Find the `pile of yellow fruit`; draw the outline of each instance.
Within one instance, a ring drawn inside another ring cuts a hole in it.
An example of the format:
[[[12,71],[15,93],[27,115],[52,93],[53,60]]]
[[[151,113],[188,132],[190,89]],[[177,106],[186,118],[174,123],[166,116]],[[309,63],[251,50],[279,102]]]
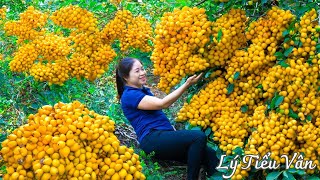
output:
[[[6,163],[6,168],[7,174],[4,175],[4,180],[15,179],[76,179],[80,178],[85,179],[147,179],[141,171],[142,167],[139,160],[139,156],[135,154],[133,149],[122,145],[114,134],[115,127],[114,122],[107,116],[100,115],[88,109],[78,101],[71,102],[73,103],[65,104],[60,102],[52,106],[46,105],[39,109],[36,114],[30,114],[28,118],[28,123],[14,130],[2,144],[1,155]]]
[[[191,125],[211,128],[214,134],[213,140],[219,143],[219,147],[229,156],[236,147],[240,147],[244,149],[245,154],[259,154],[261,158],[266,152],[271,152],[270,157],[278,163],[284,163],[285,159],[280,156],[285,154],[292,158],[293,152],[304,153],[304,160],[312,160],[317,166],[317,170],[320,170],[318,157],[320,152],[320,120],[319,116],[320,110],[318,88],[320,84],[318,80],[319,74],[320,54],[316,54],[317,40],[320,34],[316,29],[319,27],[317,20],[318,16],[314,9],[305,13],[295,25],[295,29],[287,32],[291,35],[295,35],[295,40],[284,42],[283,33],[295,19],[294,15],[289,11],[273,7],[262,17],[250,24],[245,35],[251,42],[247,50],[237,50],[225,59],[224,65],[216,58],[219,69],[210,76],[213,80],[191,99],[190,103],[185,103],[177,116],[177,121],[189,121]],[[276,53],[282,43],[287,57],[281,64],[277,64]],[[241,179],[248,176],[247,170],[242,170],[239,165],[232,179]],[[274,105],[273,109],[264,103],[267,101]],[[243,35],[239,30],[238,38],[243,39]],[[316,170],[307,170],[306,173],[314,173]],[[274,102],[275,97],[281,98]],[[216,38],[218,32],[214,29]],[[228,43],[232,43],[233,37]],[[245,145],[245,139],[249,140]]]
[[[154,49],[151,58],[154,64],[154,74],[160,76],[160,80],[158,87],[165,92],[168,93],[172,87],[176,85],[181,79],[187,75],[193,74],[196,72],[204,70],[209,66],[208,60],[202,56],[205,51],[205,45],[210,41],[211,27],[212,23],[208,20],[204,9],[195,7],[194,8],[184,7],[181,9],[176,9],[172,12],[166,12],[161,19],[160,23],[157,24],[155,30],[156,36],[154,42]]]

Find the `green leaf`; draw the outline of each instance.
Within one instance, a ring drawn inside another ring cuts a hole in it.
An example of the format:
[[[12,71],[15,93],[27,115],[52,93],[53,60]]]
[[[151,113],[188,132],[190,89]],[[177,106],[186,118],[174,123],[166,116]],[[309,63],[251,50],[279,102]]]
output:
[[[279,65],[286,68],[290,66],[284,61],[286,60],[282,60],[278,62]]]
[[[320,178],[316,176],[310,176],[306,179],[311,180],[320,180]]]
[[[209,136],[211,134],[212,130],[211,126],[210,128],[209,126],[205,131],[206,136]]]
[[[288,171],[289,173],[293,174],[297,173],[297,169],[293,168],[289,168]]]
[[[234,75],[234,79],[237,80],[239,78],[240,74],[241,73],[237,71]]]
[[[283,100],[283,96],[279,96],[278,93],[275,93],[275,96],[272,98],[270,106],[270,109],[273,109],[279,106],[279,105]]]
[[[284,56],[288,57],[288,56],[292,51],[294,47],[292,46],[289,47],[289,48],[285,50],[284,55]]]
[[[242,107],[241,105],[241,110],[243,113],[247,112],[248,108],[248,106],[247,105],[243,105]]]
[[[196,127],[192,127],[191,130],[200,130],[201,132],[201,127],[199,126],[194,126]]]
[[[317,44],[316,46],[316,50],[319,54],[320,52],[320,44]]]
[[[187,97],[187,103],[190,104],[190,102],[193,96],[193,94],[189,94]]]
[[[312,115],[310,114],[309,113],[306,117],[307,122],[308,121],[311,121],[312,119]]]
[[[300,169],[298,171],[297,169],[297,174],[301,175],[301,176],[306,174],[306,172],[304,170]]]
[[[273,55],[276,56],[277,59],[283,59],[284,57],[283,53],[281,52],[277,52]]]
[[[288,113],[289,117],[295,118],[293,119],[298,119],[299,118],[298,114],[296,114],[290,107],[289,111],[289,115]]]
[[[290,33],[288,32],[290,31],[286,30],[284,32],[283,30],[282,36],[284,37]]]
[[[262,84],[260,84],[256,87],[259,89],[263,89],[263,88]]]
[[[294,176],[290,173],[286,171],[284,171],[283,174],[284,177],[283,180],[295,180]]]
[[[281,173],[282,172],[276,171],[269,173],[266,178],[266,180],[277,180]]]
[[[240,147],[236,147],[233,151],[234,154],[239,155],[243,155],[244,152],[242,148]]]
[[[93,94],[95,90],[95,88],[96,87],[93,86],[89,87],[88,92],[91,94]]]
[[[191,124],[188,122],[186,122],[185,125],[185,129],[190,130],[191,128]]]
[[[219,149],[218,145],[210,141],[208,141],[207,144],[209,147],[216,151]]]
[[[278,96],[275,103],[275,107],[277,107],[283,102],[284,98],[283,96]]]
[[[217,39],[217,40],[219,43],[223,34],[222,31],[222,29],[219,29]]]
[[[229,84],[227,88],[228,93],[227,91],[227,93],[228,95],[232,93],[234,89],[234,84]]]
[[[207,71],[204,77],[206,78],[210,77],[213,72],[213,69],[209,69],[211,70]]]
[[[290,38],[288,38],[288,37],[284,39],[284,43],[286,43],[292,39]]]

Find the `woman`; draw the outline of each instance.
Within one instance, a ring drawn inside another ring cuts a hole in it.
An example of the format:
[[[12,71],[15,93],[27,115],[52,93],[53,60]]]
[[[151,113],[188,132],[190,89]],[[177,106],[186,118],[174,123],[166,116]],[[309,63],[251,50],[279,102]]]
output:
[[[188,88],[199,80],[202,74],[189,77],[183,85],[162,99],[155,97],[145,85],[147,81],[146,76],[146,72],[143,67],[141,62],[137,59],[131,58],[124,58],[118,65],[116,72],[116,79],[118,94],[124,114],[131,124],[136,132],[141,149],[148,153],[155,152],[155,158],[182,161],[187,161],[188,166],[187,175],[188,179],[197,179],[199,175],[200,165],[202,164],[206,165],[207,175],[210,176],[214,173],[219,160],[217,158],[214,150],[206,146],[206,136],[202,131],[188,130],[183,130],[175,131],[171,125],[169,120],[163,112],[162,109],[167,108],[175,102]]]

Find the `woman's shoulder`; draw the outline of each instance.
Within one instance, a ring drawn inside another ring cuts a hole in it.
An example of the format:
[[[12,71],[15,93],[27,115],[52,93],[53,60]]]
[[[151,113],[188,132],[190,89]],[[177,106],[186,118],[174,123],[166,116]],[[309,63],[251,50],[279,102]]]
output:
[[[134,100],[143,98],[146,95],[154,96],[153,95],[150,90],[150,88],[143,86],[143,88],[137,88],[129,86],[126,86],[124,89],[124,91],[121,97],[121,101],[123,102],[128,101],[133,101],[131,100],[135,101]]]

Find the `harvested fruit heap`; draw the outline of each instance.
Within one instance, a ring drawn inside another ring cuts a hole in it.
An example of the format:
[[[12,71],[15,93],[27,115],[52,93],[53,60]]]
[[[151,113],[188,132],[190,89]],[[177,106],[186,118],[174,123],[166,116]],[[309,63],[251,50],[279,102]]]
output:
[[[42,13],[31,6],[23,13],[20,14],[20,20],[16,21],[10,21],[5,23],[5,30],[8,35],[14,35],[19,37],[18,42],[20,46],[13,59],[10,63],[10,70],[18,72],[24,72],[31,75],[38,81],[46,81],[50,84],[57,84],[61,85],[70,78],[75,77],[78,79],[84,78],[92,81],[100,77],[108,69],[108,65],[116,55],[115,51],[111,48],[111,44],[117,39],[120,40],[120,46],[122,51],[126,51],[129,47],[137,48],[145,52],[151,51],[150,40],[152,41],[152,31],[151,24],[144,18],[140,16],[134,18],[129,10],[121,10],[117,12],[115,18],[108,23],[101,32],[98,28],[98,21],[94,16],[94,14],[78,6],[70,5],[53,12],[50,18],[56,25],[71,29],[70,35],[66,37],[52,33],[46,31],[45,26],[47,22],[48,15]]]
[[[59,102],[53,106],[47,105],[40,108],[36,114],[29,115],[28,119],[28,123],[14,130],[2,144],[1,155],[6,163],[7,174],[4,176],[4,180],[11,179],[76,179],[80,176],[83,179],[147,179],[142,172],[141,174],[142,167],[139,160],[139,156],[135,154],[133,149],[122,146],[117,138],[113,133],[115,129],[114,122],[107,116],[103,116],[91,111],[78,101],[67,104]]]
[[[284,163],[285,159],[279,157],[284,154],[292,158],[293,152],[304,153],[304,160],[312,160],[317,165],[317,169],[320,170],[318,158],[320,154],[320,120],[319,115],[320,111],[319,82],[319,74],[320,54],[316,54],[316,48],[319,31],[315,30],[319,27],[316,20],[318,16],[314,9],[305,13],[295,25],[295,30],[289,33],[297,38],[293,41],[284,42],[283,33],[296,18],[290,12],[273,7],[265,16],[250,24],[246,34],[247,39],[252,41],[247,50],[236,50],[231,58],[226,58],[225,66],[211,75],[214,80],[206,85],[198,94],[194,95],[189,104],[186,103],[177,115],[177,121],[189,120],[190,124],[194,126],[198,125],[204,128],[210,127],[214,133],[213,140],[219,142],[219,147],[229,156],[236,147],[240,147],[244,149],[245,154],[259,154],[261,158],[266,152],[271,152],[270,157],[278,163]],[[288,57],[279,65],[275,54],[280,48],[281,43]],[[238,166],[237,170],[232,179],[240,179],[245,177],[249,174]],[[314,173],[316,170],[307,170],[307,173]],[[246,145],[244,139],[248,139]],[[269,105],[265,105],[267,101]]]
[[[165,92],[168,93],[172,87],[176,85],[181,79],[187,75],[193,74],[196,72],[204,70],[210,66],[208,59],[204,58],[203,56],[205,45],[210,41],[211,27],[211,23],[208,19],[204,9],[185,7],[181,9],[176,9],[172,12],[165,12],[160,23],[156,25],[155,31],[156,35],[154,42],[155,46],[151,58],[154,64],[154,74],[160,76],[160,80],[158,87]]]
[[[151,45],[147,42],[153,40],[152,36],[152,32],[151,23],[145,18],[141,16],[134,17],[130,11],[126,10],[119,10],[115,15],[114,19],[113,19],[108,23],[106,25],[101,32],[103,40],[107,43],[111,43],[115,40],[120,40],[120,45],[121,51],[127,51],[130,47],[139,49],[144,52],[149,52],[152,50]]]

